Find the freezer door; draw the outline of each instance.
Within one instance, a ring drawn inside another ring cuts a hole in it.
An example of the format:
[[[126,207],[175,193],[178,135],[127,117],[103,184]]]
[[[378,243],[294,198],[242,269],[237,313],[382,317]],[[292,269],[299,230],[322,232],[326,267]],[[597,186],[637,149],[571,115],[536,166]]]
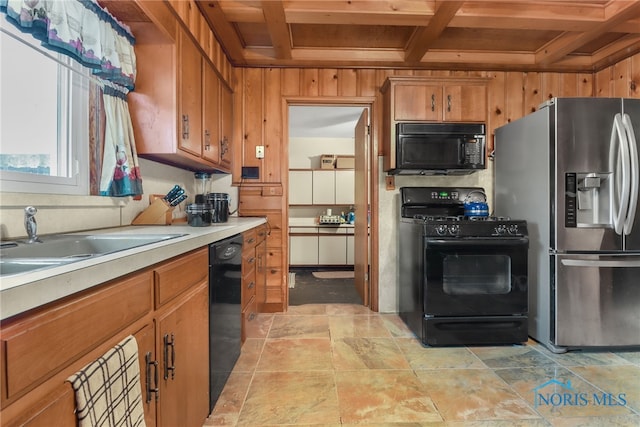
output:
[[[635,135],[636,144],[640,144],[640,99],[623,99],[623,113],[629,120],[631,128]],[[625,249],[628,250],[636,251],[640,250],[640,221],[638,218],[640,215],[640,207],[636,207],[635,213],[634,217],[629,220],[631,230],[627,236],[625,236]],[[637,191],[632,193],[632,197],[638,198],[639,194]],[[638,155],[638,150],[636,150],[636,158]],[[640,163],[640,158],[636,163],[636,164]]]
[[[640,346],[640,283],[637,278],[640,277],[640,254],[638,255],[593,255],[551,256],[556,274],[552,284],[555,289],[551,301],[551,309],[553,313],[551,327],[551,342],[560,347]]]
[[[556,165],[551,184],[552,212],[555,217],[551,227],[557,231],[551,238],[551,248],[560,252],[571,251],[623,251],[622,237],[614,232],[612,221],[611,210],[615,176],[609,161],[612,138],[615,144],[619,135],[611,133],[614,126],[614,116],[622,112],[622,98],[556,98],[553,106],[549,107],[551,140],[551,163]]]

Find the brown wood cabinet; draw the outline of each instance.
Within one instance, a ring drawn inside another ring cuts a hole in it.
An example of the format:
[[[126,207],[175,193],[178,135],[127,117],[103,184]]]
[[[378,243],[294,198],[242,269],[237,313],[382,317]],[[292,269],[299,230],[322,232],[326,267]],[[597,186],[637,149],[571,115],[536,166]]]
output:
[[[385,171],[395,168],[396,157],[395,153],[396,123],[401,122],[472,122],[487,123],[488,118],[487,111],[487,89],[489,78],[445,78],[406,76],[387,77],[381,89],[383,103],[382,120],[382,141],[384,157],[383,166]]]
[[[231,164],[232,124],[227,122],[232,120],[233,94],[231,90],[218,75],[200,46],[194,41],[192,33],[179,24],[175,28],[175,39],[160,40],[156,43],[142,43],[136,46],[137,68],[136,91],[129,93],[129,104],[138,156],[194,171],[217,171],[230,172]]]
[[[264,303],[266,290],[266,242],[267,228],[265,224],[243,233],[242,274],[242,288],[241,295],[242,317],[242,325],[241,334],[243,344],[247,337],[255,336],[255,329],[257,326],[255,320],[260,308]]]
[[[128,335],[135,335],[138,345],[142,392],[146,425],[151,426],[201,426],[208,414],[209,379],[208,346],[208,248],[202,248],[160,264],[112,281],[3,321],[0,330],[0,370],[3,380],[0,386],[1,417],[3,426],[24,425],[50,425],[53,419],[57,426],[76,426],[74,393],[66,378],[100,356]]]

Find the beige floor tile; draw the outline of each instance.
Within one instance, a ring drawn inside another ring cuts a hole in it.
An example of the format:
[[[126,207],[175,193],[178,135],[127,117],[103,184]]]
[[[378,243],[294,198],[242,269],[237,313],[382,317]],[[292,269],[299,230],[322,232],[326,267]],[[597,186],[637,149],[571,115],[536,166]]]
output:
[[[255,369],[260,357],[265,341],[264,339],[247,339],[241,348],[241,352],[233,370],[235,372],[251,372]]]
[[[386,328],[388,329],[392,336],[397,337],[416,338],[414,333],[408,328],[404,322],[398,315],[394,314],[382,314],[378,316],[382,319],[382,320]]]
[[[466,368],[475,368],[482,369],[486,368],[485,364],[474,354],[467,347],[457,347],[427,348],[423,347],[420,341],[414,338],[396,338],[396,342],[414,370],[431,369]]]
[[[535,349],[532,345],[517,345],[515,346],[500,346],[478,347],[469,347],[472,352],[490,368],[529,367],[556,366],[556,362]]]
[[[540,419],[523,419],[519,420],[512,420],[472,421],[448,421],[445,423],[445,427],[549,427],[550,425],[546,420]]]
[[[640,352],[638,351],[619,351],[615,353],[615,354],[624,359],[636,365],[640,365]]]
[[[571,367],[572,371],[603,391],[615,395],[624,394],[624,398],[627,406],[640,414],[640,367],[633,365],[627,365],[625,366],[600,366],[578,367]]]
[[[274,314],[258,314],[256,318],[253,320],[254,326],[250,328],[247,333],[247,338],[266,338],[271,327],[273,322]]]
[[[326,304],[326,313],[333,316],[337,316],[362,315],[373,315],[377,316],[378,314],[370,310],[366,307],[361,305],[349,304]]]
[[[331,337],[333,340],[346,337],[391,337],[391,334],[384,324],[382,320],[379,316],[363,315],[356,315],[352,316],[329,316],[329,322]]]
[[[433,401],[444,419],[448,421],[477,420],[492,420],[531,419],[540,418],[518,394],[490,369],[449,369],[447,370],[425,370],[416,372],[417,376],[425,386],[426,391]]]
[[[584,427],[636,427],[640,426],[640,415],[629,415],[625,416],[599,417],[562,418],[550,420],[552,427],[577,427],[575,426]]]
[[[289,315],[285,316],[274,316],[273,324],[268,336],[269,339],[284,338],[330,338],[329,327],[329,318],[325,315]]]
[[[235,425],[237,421],[253,376],[253,374],[233,372],[228,379],[223,391],[217,401],[212,413],[205,423],[204,426],[225,425]]]
[[[259,371],[289,371],[332,370],[331,341],[327,338],[310,338],[306,339],[270,339],[266,341],[260,360],[256,369]]]
[[[366,371],[342,371],[336,372],[336,379],[341,418],[342,422],[346,424],[352,423],[362,425],[369,423],[403,423],[430,422],[442,420],[432,401],[425,392],[423,385],[411,371],[405,370],[398,371],[388,370],[370,370]]]
[[[238,426],[256,426],[290,424],[340,424],[340,416],[333,371],[315,371],[313,372],[256,372],[252,382],[238,421]]]
[[[364,338],[346,337],[333,341],[333,364],[336,370],[382,369],[410,369],[410,365],[392,338]]]
[[[596,417],[620,415],[627,415],[631,413],[629,409],[621,406],[601,405],[595,400],[594,395],[602,395],[601,391],[566,368],[558,366],[543,368],[521,368],[499,369],[494,371],[510,386],[532,407],[547,419],[565,417]]]
[[[326,311],[326,304],[304,304],[306,305],[293,306],[289,306],[287,313],[279,313],[275,315],[323,315],[327,314]]]

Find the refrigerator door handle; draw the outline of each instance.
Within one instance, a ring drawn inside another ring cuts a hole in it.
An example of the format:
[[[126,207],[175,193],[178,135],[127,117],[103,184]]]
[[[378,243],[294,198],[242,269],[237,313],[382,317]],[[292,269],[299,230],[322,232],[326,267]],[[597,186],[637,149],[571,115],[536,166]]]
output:
[[[624,234],[627,235],[631,234],[635,218],[638,199],[638,193],[640,181],[640,170],[638,158],[638,153],[637,142],[630,116],[625,113],[622,118],[622,122],[625,128],[630,158],[631,185],[629,194],[630,198],[629,206],[627,216],[624,225]]]
[[[621,114],[617,113],[614,118],[610,141],[609,164],[610,170],[613,171],[613,192],[612,203],[613,223],[615,232],[620,235],[623,231],[624,221],[628,210],[629,200],[629,190],[630,186],[629,173],[630,163],[628,146],[625,132],[622,123]]]
[[[640,259],[636,260],[591,260],[569,259],[562,259],[561,264],[565,266],[576,267],[609,267],[613,268],[618,267],[640,267]]]

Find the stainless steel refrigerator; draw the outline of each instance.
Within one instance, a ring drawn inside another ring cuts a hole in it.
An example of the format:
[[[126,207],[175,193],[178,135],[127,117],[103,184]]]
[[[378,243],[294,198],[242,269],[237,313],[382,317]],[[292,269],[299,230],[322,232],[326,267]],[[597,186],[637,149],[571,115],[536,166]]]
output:
[[[640,346],[640,221],[637,207],[639,178],[638,153],[636,137],[640,138],[640,99],[602,98],[554,98],[542,105],[539,110],[497,129],[495,137],[495,215],[528,220],[530,245],[529,256],[529,335],[557,353],[576,348]]]

